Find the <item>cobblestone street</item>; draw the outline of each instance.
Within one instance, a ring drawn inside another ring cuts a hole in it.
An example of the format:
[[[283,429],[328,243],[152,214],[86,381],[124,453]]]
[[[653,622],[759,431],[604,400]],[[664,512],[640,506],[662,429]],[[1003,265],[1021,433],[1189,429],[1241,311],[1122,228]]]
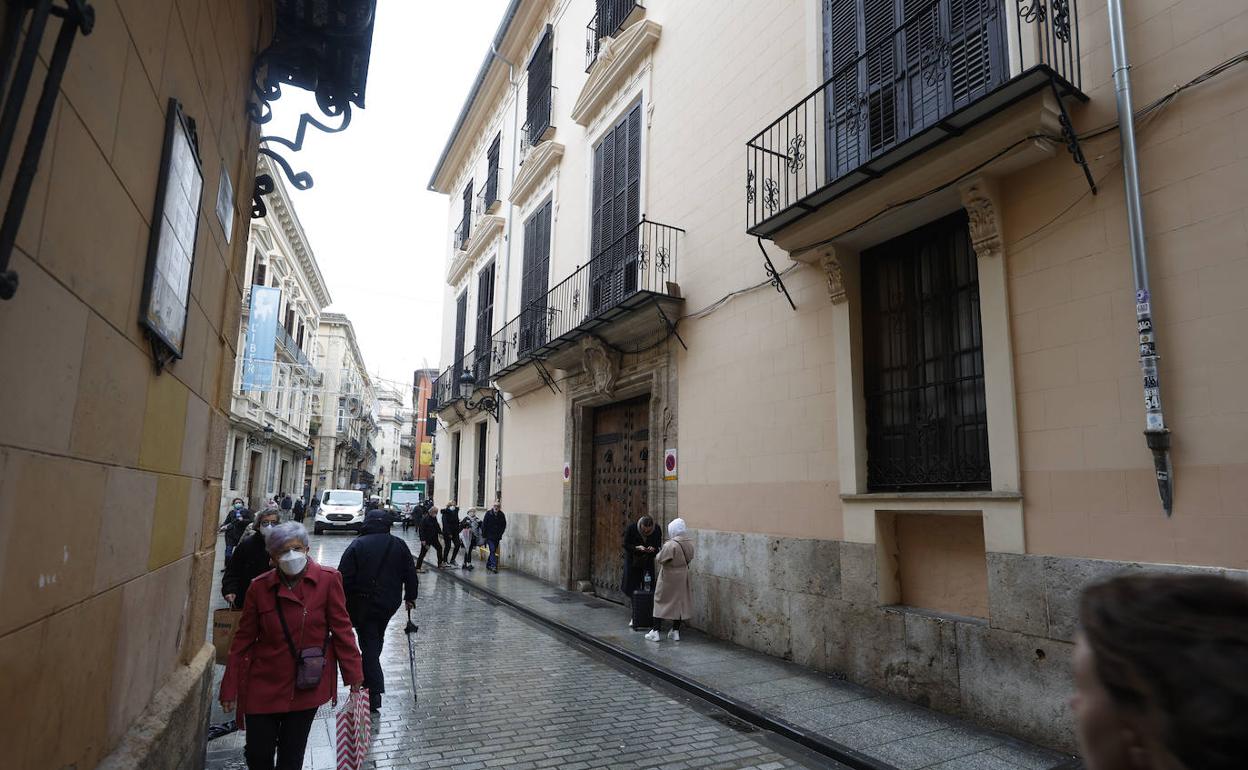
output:
[[[422,577],[416,618],[421,630],[416,638],[419,704],[413,704],[402,612],[391,622],[382,659],[387,689],[380,717],[376,723],[368,768],[560,768],[567,770],[598,768],[740,768],[837,767],[779,738],[738,723],[675,690],[646,681],[591,652],[576,647],[431,570]],[[332,710],[326,705],[313,728],[304,768],[333,768]],[[209,742],[208,768],[242,768],[242,731]],[[312,557],[333,567],[352,538],[344,533],[312,537]],[[227,719],[216,705],[211,721]],[[223,669],[217,666],[213,700]]]

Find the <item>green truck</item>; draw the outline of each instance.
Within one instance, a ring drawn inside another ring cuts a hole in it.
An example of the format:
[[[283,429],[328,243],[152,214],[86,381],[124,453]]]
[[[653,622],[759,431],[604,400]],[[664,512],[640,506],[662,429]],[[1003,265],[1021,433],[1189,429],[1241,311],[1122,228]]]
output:
[[[426,497],[426,481],[391,481],[388,486],[387,495],[392,508],[405,514],[411,513]]]

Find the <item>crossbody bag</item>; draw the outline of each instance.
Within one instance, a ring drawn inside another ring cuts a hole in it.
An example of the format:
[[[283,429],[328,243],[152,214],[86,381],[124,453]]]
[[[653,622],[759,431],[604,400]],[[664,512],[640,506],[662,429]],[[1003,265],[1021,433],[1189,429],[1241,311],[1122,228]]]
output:
[[[280,588],[280,581],[274,590],[276,609],[286,642],[295,664],[295,687],[299,690],[312,690],[318,687],[322,678],[326,661],[326,649],[329,639],[328,632],[326,638],[326,643],[321,647],[309,647],[301,650],[297,650],[287,624],[278,595]]]

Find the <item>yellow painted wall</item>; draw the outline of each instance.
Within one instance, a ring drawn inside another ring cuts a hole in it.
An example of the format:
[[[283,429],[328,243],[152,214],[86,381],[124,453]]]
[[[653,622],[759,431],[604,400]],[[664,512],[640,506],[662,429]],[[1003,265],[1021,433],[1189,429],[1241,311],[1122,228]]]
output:
[[[257,135],[243,113],[255,44],[269,4],[160,0],[92,0],[97,15],[93,34],[76,40],[11,264],[21,278],[17,294],[0,308],[0,577],[0,744],[4,745],[6,768],[93,767],[116,746],[170,675],[190,661],[203,646],[226,423],[222,410],[234,361],[240,282]],[[168,98],[178,98],[198,129],[204,184],[184,357],[157,375],[138,319]],[[214,211],[219,173],[224,166],[236,193],[232,244],[227,244]],[[0,189],[9,190],[46,62],[40,59],[27,107]]]

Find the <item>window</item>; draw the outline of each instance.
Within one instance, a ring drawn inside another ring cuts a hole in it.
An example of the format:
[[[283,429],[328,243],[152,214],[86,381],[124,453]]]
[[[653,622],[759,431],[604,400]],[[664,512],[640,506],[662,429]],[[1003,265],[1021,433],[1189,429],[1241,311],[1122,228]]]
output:
[[[258,254],[253,270],[253,277],[252,281],[253,285],[265,286],[266,270],[266,266],[259,258]]]
[[[552,202],[548,201],[524,224],[524,249],[521,294],[521,317],[518,355],[523,355],[546,342],[546,311],[549,274]]]
[[[337,432],[342,433],[345,429],[345,397],[341,397],[338,399],[337,420]]]
[[[474,492],[474,504],[479,507],[484,507],[486,496],[486,474],[488,422],[483,421],[477,425],[476,434],[477,451],[476,474]]]
[[[239,481],[240,465],[242,461],[243,445],[243,438],[240,436],[235,438],[231,455],[231,466],[229,486],[229,490],[237,490]]]
[[[553,29],[548,25],[527,67],[528,77],[526,113],[527,142],[534,147],[543,140],[550,127],[552,102],[553,36]]]
[[[969,241],[967,214],[962,211],[862,253],[862,282],[864,385],[866,405],[868,490],[879,491],[991,488],[983,359],[976,257]]]
[[[460,241],[459,245],[461,249],[467,242],[470,236],[471,224],[471,215],[473,196],[473,180],[469,180],[462,194],[462,216]]]
[[[501,136],[501,131],[495,137],[487,153],[487,177],[484,192],[484,208],[488,210],[493,204],[499,200],[498,190]]]
[[[458,501],[459,497],[459,477],[460,465],[462,432],[456,431],[452,436],[451,475],[451,500]]]
[[[452,372],[453,381],[451,385],[453,393],[458,393],[459,380],[463,372],[463,360],[465,356],[465,338],[467,314],[467,291],[463,291],[457,299],[456,304],[456,319],[454,349],[454,360]]]
[[[478,282],[475,351],[474,376],[479,386],[485,384],[491,372],[491,339],[494,292],[495,262],[491,262],[479,273]]]
[[[638,224],[640,220],[640,177],[641,105],[639,104],[605,136],[594,151],[594,183],[592,193],[591,250],[593,258],[590,264],[590,314],[613,307],[637,289]]]

